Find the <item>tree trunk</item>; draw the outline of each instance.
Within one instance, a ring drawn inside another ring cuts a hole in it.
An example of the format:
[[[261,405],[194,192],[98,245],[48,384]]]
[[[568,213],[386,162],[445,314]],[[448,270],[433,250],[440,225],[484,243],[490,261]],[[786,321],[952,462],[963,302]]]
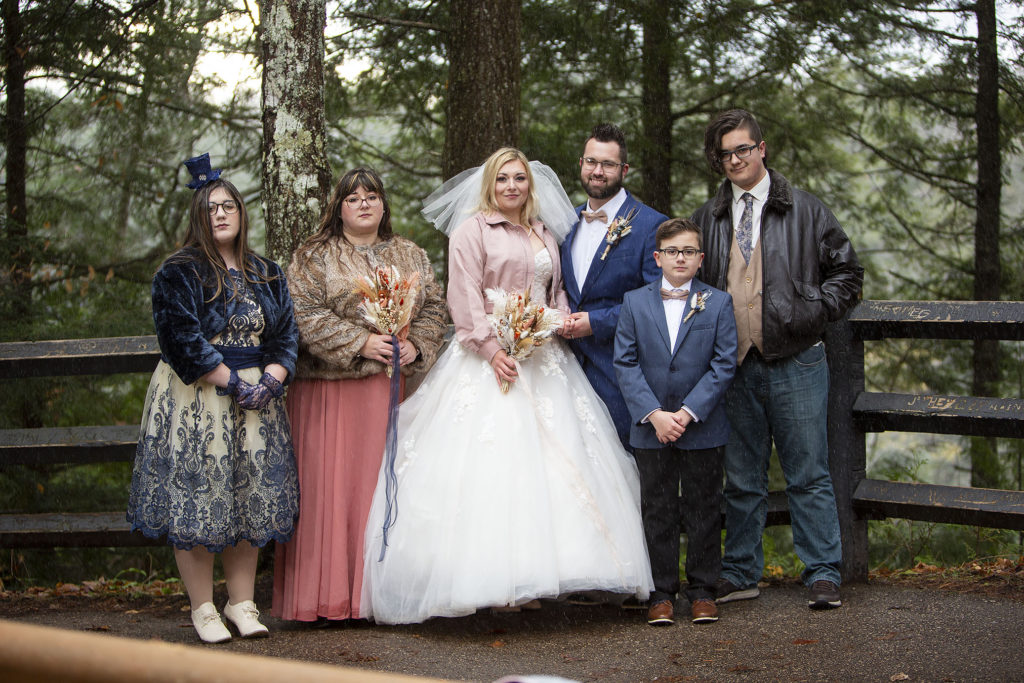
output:
[[[475,0],[451,0],[448,46],[449,79],[447,91],[447,124],[442,162],[443,177],[448,178],[467,168],[478,165],[502,145],[518,146],[519,129],[521,77],[520,59],[521,0],[493,0],[486,2]]]
[[[642,79],[642,136],[640,150],[643,200],[655,209],[671,217],[671,164],[672,130],[670,83],[671,42],[670,25],[665,16],[666,6],[659,0],[648,0],[643,6]]]
[[[331,186],[330,170],[325,151],[324,57],[325,53],[324,30],[326,22],[325,0],[260,0],[261,23],[260,27],[262,76],[262,201],[266,226],[268,256],[285,266],[296,246],[316,229]]]
[[[974,300],[999,300],[1001,296],[1000,228],[1001,174],[999,95],[997,39],[997,21],[994,0],[978,0],[974,6],[978,26],[977,83],[975,118],[977,133],[977,206],[975,232],[975,265]],[[998,396],[1000,376],[1001,378],[998,340],[980,340],[975,342],[972,361],[973,371],[972,393],[976,396]],[[1001,486],[996,439],[973,438],[971,445],[971,486],[997,488]]]
[[[30,258],[28,253],[27,232],[26,166],[28,134],[26,127],[25,106],[25,60],[18,48],[22,38],[22,25],[18,0],[3,0],[5,73],[4,80],[7,102],[4,122],[6,151],[5,169],[6,177],[6,210],[4,224],[4,249],[9,259],[8,263],[3,264],[10,274],[13,289],[9,303],[12,313],[19,318],[28,313],[30,306],[28,285],[30,273]]]

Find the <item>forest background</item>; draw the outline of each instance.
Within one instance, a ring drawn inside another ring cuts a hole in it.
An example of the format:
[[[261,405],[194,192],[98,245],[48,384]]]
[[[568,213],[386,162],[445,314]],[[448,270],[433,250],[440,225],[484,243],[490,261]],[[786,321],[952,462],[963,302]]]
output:
[[[575,203],[583,202],[577,162],[587,132],[598,121],[622,125],[630,142],[627,188],[665,214],[687,216],[711,195],[722,179],[709,170],[702,154],[703,131],[713,113],[739,105],[756,113],[765,132],[771,166],[826,201],[846,228],[866,269],[864,299],[1024,301],[1024,171],[1020,143],[1024,127],[1024,1],[642,0],[431,0],[400,2],[385,0],[3,0],[3,240],[0,246],[0,342],[153,334],[148,288],[153,272],[183,237],[190,196],[182,160],[206,151],[243,192],[254,223],[251,241],[275,260],[286,264],[295,245],[314,230],[331,181],[352,166],[371,165],[386,178],[396,230],[427,248],[443,281],[446,241],[418,214],[422,199],[445,178],[480,162],[500,144],[513,144],[555,169]],[[867,345],[866,384],[873,391],[1024,397],[1024,348],[1021,343],[891,340]],[[884,479],[1021,489],[1024,440],[882,433],[868,436],[868,476]],[[121,376],[5,381],[0,397],[0,428],[136,423],[149,377]],[[108,510],[124,507],[130,471],[125,462],[106,465],[10,467],[0,471],[0,509],[7,511]],[[1021,554],[1021,536],[1014,532],[898,521],[870,523],[872,566],[891,568]],[[157,577],[172,567],[167,549],[10,550],[0,569],[0,581],[13,585],[131,572]],[[767,531],[770,572],[789,575],[800,571],[786,526]]]

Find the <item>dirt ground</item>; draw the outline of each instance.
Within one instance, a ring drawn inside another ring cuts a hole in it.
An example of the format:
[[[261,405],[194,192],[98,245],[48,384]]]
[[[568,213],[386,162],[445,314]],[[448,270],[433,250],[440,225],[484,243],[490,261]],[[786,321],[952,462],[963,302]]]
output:
[[[433,619],[418,625],[393,627],[354,622],[319,629],[266,617],[273,636],[260,640],[236,640],[213,647],[199,643],[190,624],[186,597],[75,592],[61,595],[59,590],[0,594],[0,618],[131,638],[148,639],[373,670],[461,680],[492,681],[511,674],[551,674],[578,681],[825,681],[829,680],[916,681],[1024,680],[1024,566],[1010,562],[999,568],[970,564],[952,571],[932,568],[874,577],[868,584],[843,586],[843,608],[816,613],[806,608],[805,589],[792,579],[765,583],[759,599],[723,605],[719,623],[697,626],[683,619],[668,628],[647,627],[642,613],[611,606],[584,607],[546,601],[541,611],[506,614],[481,613],[458,619]],[[257,600],[266,609],[270,603],[270,577],[261,577]],[[218,590],[217,605],[224,601],[223,587]]]

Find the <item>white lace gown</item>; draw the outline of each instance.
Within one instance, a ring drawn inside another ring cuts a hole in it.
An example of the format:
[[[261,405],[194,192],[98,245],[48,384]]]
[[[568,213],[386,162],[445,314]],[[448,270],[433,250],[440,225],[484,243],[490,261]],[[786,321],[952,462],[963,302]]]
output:
[[[630,594],[645,600],[653,586],[642,526],[638,474],[633,458],[620,447],[610,416],[571,353],[557,337],[539,348],[519,368],[519,380],[503,395],[488,362],[453,341],[417,390],[401,406],[398,426],[397,479],[397,517],[387,533],[387,546],[381,559],[385,510],[385,467],[381,472],[367,525],[363,597],[364,615],[383,623],[414,623],[436,616],[463,616],[487,606],[517,605],[538,598],[591,589]],[[553,268],[547,250],[536,255],[536,274],[531,297],[543,301]]]

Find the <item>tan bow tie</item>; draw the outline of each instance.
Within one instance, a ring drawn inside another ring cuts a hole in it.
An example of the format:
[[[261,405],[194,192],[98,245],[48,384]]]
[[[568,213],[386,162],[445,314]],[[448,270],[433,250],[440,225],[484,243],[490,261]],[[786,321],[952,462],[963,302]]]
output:
[[[661,298],[664,300],[668,300],[672,299],[677,300],[686,300],[689,295],[689,290],[669,290],[662,288],[661,290]]]
[[[607,222],[607,216],[606,212],[602,209],[592,212],[590,212],[582,209],[581,213],[584,219],[589,223],[599,218],[601,222]]]

